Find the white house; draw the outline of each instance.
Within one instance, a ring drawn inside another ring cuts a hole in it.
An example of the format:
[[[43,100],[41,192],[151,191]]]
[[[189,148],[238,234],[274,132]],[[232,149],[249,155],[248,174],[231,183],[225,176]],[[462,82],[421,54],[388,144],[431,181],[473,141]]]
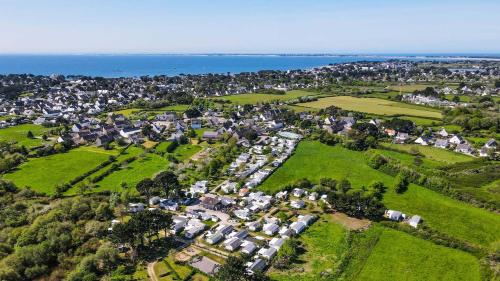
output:
[[[260,249],[258,253],[264,258],[268,260],[271,260],[277,253],[277,249],[271,247],[269,248],[264,248]]]
[[[301,200],[293,200],[290,202],[290,206],[295,209],[301,209],[305,207],[305,202]]]
[[[296,235],[299,234],[305,230],[306,226],[303,222],[302,222],[296,221],[298,222],[294,222],[290,225],[290,229],[292,229],[294,231]]]
[[[421,136],[415,140],[415,143],[422,145],[425,145],[426,146],[431,144],[431,138],[425,136]]]
[[[278,233],[279,227],[277,224],[273,223],[268,223],[263,226],[263,232],[267,235],[272,236],[276,234],[277,231]]]
[[[209,235],[206,239],[207,243],[211,244],[212,245],[217,243],[223,239],[223,234],[219,232],[216,232],[211,235]]]
[[[190,189],[190,193],[194,194],[198,193],[199,194],[205,194],[208,192],[208,188],[207,185],[208,181],[206,180],[202,180],[204,181],[199,181],[192,185],[191,185]]]
[[[419,223],[421,222],[421,217],[417,215],[415,215],[411,217],[408,222],[409,225],[415,228],[417,228]]]
[[[284,243],[285,241],[285,239],[281,238],[272,238],[270,242],[269,241],[269,246],[277,249],[278,251]]]
[[[462,137],[458,135],[454,135],[453,137],[449,139],[449,142],[456,145],[463,143],[464,141]]]
[[[403,219],[404,218],[403,214],[399,211],[393,210],[386,210],[385,215],[388,219],[395,221],[399,221]]]
[[[236,237],[232,237],[224,241],[223,244],[225,248],[226,249],[230,251],[234,251],[235,250],[242,244],[242,240]]]
[[[443,128],[441,128],[440,131],[439,130],[437,134],[440,136],[445,138],[449,136],[448,132]]]
[[[241,252],[248,255],[252,254],[257,248],[257,246],[252,242],[248,241],[244,241],[241,245]]]

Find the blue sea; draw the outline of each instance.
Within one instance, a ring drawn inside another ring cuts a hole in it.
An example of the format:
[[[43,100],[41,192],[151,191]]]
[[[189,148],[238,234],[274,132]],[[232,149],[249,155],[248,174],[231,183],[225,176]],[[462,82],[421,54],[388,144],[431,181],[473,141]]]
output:
[[[97,76],[112,78],[113,77],[132,77],[162,75],[172,76],[182,74],[229,73],[254,72],[261,70],[283,70],[306,69],[331,64],[362,61],[385,61],[391,59],[404,59],[417,61],[422,60],[449,60],[460,59],[457,54],[450,55],[442,54],[429,56],[423,55],[352,55],[348,56],[326,55],[0,55],[0,74],[21,74],[26,73],[38,75],[50,75],[55,74]]]

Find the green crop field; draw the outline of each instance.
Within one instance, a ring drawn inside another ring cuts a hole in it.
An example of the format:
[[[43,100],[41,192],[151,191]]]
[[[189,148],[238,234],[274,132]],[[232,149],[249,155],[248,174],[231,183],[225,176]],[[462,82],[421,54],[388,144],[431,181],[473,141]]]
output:
[[[472,161],[474,158],[470,156],[439,148],[431,146],[424,146],[416,144],[401,144],[383,143],[382,146],[397,150],[409,152],[413,150],[413,151],[417,151],[422,154],[428,159],[432,160],[446,163],[451,164],[462,162]]]
[[[138,182],[147,177],[151,177],[162,170],[166,170],[169,162],[164,158],[158,155],[150,153],[143,156],[117,171],[112,173],[96,184],[96,188],[92,191],[119,191],[122,189],[121,185],[124,181],[135,193],[135,186]]]
[[[404,194],[398,194],[393,191],[394,178],[371,168],[366,164],[367,156],[365,152],[350,151],[340,146],[328,146],[317,142],[303,141],[298,146],[293,156],[287,161],[258,188],[264,191],[273,193],[278,191],[284,186],[302,178],[307,178],[315,182],[324,177],[330,177],[338,180],[346,177],[352,184],[355,189],[365,186],[376,180],[384,183],[389,188],[384,196],[384,202],[388,208],[399,210],[409,214],[417,214],[423,217],[427,224],[437,230],[475,244],[493,248],[500,248],[500,216],[487,211],[450,198],[425,188],[412,184]]]
[[[56,186],[68,183],[71,180],[84,173],[93,169],[106,160],[112,155],[117,155],[119,151],[113,150],[105,150],[93,147],[79,147],[68,152],[37,158],[30,158],[27,162],[22,164],[14,171],[5,175],[4,178],[13,181],[17,186],[21,187],[30,186],[33,190],[49,194],[54,194]]]
[[[425,240],[414,237],[406,233],[386,228],[384,228],[377,243],[372,250],[359,274],[353,280],[448,280],[452,281],[459,280],[469,281],[476,280],[481,280],[481,276],[479,262],[475,257],[467,253],[454,249],[444,247]]]
[[[299,90],[288,91],[285,95],[252,93],[248,94],[231,95],[227,96],[219,97],[214,98],[229,101],[235,104],[254,104],[266,102],[280,101],[284,101],[296,99],[300,97],[307,96],[315,96],[320,94],[318,93]]]
[[[329,97],[318,99],[320,100],[304,103],[299,103],[298,106],[314,108],[325,108],[331,106],[336,106],[347,110],[370,113],[371,114],[391,116],[397,116],[401,115],[440,119],[442,117],[440,111],[430,108],[397,102],[376,98],[358,98],[350,96],[336,96],[334,97]]]
[[[298,258],[300,262],[292,268],[294,269],[303,268],[304,272],[290,271],[276,271],[271,273],[272,279],[282,281],[288,280],[307,281],[321,280],[321,272],[334,272],[338,266],[341,256],[348,248],[347,237],[348,231],[341,225],[333,221],[330,213],[322,216],[298,238],[304,248],[305,252]]]
[[[30,124],[24,124],[20,125],[14,126],[8,128],[0,129],[0,141],[16,141],[19,145],[23,145],[27,147],[33,147],[38,146],[43,144],[44,142],[41,138],[43,134],[48,132],[52,128],[46,128],[40,125]],[[28,138],[27,135],[30,130],[34,134],[35,138],[33,139]]]

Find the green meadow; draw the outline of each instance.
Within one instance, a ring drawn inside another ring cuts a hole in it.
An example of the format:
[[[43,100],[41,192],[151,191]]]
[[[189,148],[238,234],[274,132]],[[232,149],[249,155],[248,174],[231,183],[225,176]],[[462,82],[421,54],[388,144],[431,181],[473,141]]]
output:
[[[428,159],[449,164],[452,164],[461,162],[465,162],[474,160],[473,156],[470,156],[452,151],[431,146],[424,146],[416,144],[401,144],[383,143],[382,146],[388,148],[405,152],[417,151]]]
[[[283,95],[275,94],[255,93],[232,95],[213,98],[216,99],[228,101],[235,104],[253,104],[269,102],[280,101],[287,101],[296,99],[300,97],[307,96],[315,96],[320,95],[319,93],[311,92],[300,90],[292,90]]]
[[[451,281],[460,280],[468,281],[481,280],[481,273],[478,259],[470,254],[454,249],[443,247],[426,240],[420,239],[400,231],[383,228],[377,242],[370,252],[357,276],[353,276],[352,280],[406,280],[410,281],[415,280],[447,280]],[[368,231],[378,231],[376,229]]]
[[[40,125],[30,124],[24,124],[20,125],[14,126],[8,128],[0,129],[0,141],[15,141],[17,144],[26,146],[27,148],[38,146],[43,144],[42,135],[46,133],[52,129],[50,128],[46,128]],[[35,138],[28,138],[27,135],[30,130],[32,132]]]
[[[309,102],[296,104],[299,106],[314,108],[325,108],[331,106],[336,106],[346,110],[362,112],[379,115],[392,116],[397,116],[402,115],[419,117],[440,119],[442,117],[440,111],[435,109],[421,106],[392,101],[376,98],[360,98],[349,96],[336,96],[334,97],[327,97],[319,99],[320,100]]]
[[[165,158],[153,153],[149,153],[138,157],[140,158],[122,167],[109,175],[102,180],[96,183],[96,187],[93,191],[99,192],[100,191],[122,191],[121,183],[126,183],[128,187],[135,192],[135,187],[138,182],[147,177],[152,177],[159,172],[167,169],[169,162]]]
[[[26,162],[20,165],[17,169],[10,173],[4,175],[5,179],[13,181],[17,186],[22,187],[28,186],[38,192],[42,192],[48,194],[53,194],[57,185],[65,184],[84,173],[93,169],[103,162],[109,159],[109,156],[117,156],[118,150],[105,150],[94,147],[79,147],[68,152],[56,154],[44,157],[36,158],[31,158]]]
[[[400,210],[408,214],[419,214],[429,226],[439,231],[474,244],[490,248],[500,248],[500,216],[490,212],[450,198],[420,186],[411,184],[408,190],[403,194],[398,194],[393,191],[394,178],[368,166],[366,162],[368,157],[366,153],[348,150],[340,146],[329,146],[313,141],[303,141],[298,146],[293,156],[288,160],[258,188],[264,191],[274,193],[278,191],[287,184],[292,183],[299,179],[307,178],[317,183],[321,177],[330,177],[338,180],[344,178],[349,180],[354,188],[358,188],[369,185],[372,181],[381,181],[389,188],[384,196],[384,202],[388,208]]]

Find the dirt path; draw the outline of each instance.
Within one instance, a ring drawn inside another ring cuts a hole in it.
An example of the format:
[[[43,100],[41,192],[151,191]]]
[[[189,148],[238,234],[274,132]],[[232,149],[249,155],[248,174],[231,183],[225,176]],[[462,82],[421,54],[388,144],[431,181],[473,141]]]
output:
[[[149,276],[151,281],[158,281],[158,276],[157,278],[156,274],[154,270],[154,267],[156,263],[156,261],[151,263],[150,262],[147,266],[147,268],[148,276]]]

